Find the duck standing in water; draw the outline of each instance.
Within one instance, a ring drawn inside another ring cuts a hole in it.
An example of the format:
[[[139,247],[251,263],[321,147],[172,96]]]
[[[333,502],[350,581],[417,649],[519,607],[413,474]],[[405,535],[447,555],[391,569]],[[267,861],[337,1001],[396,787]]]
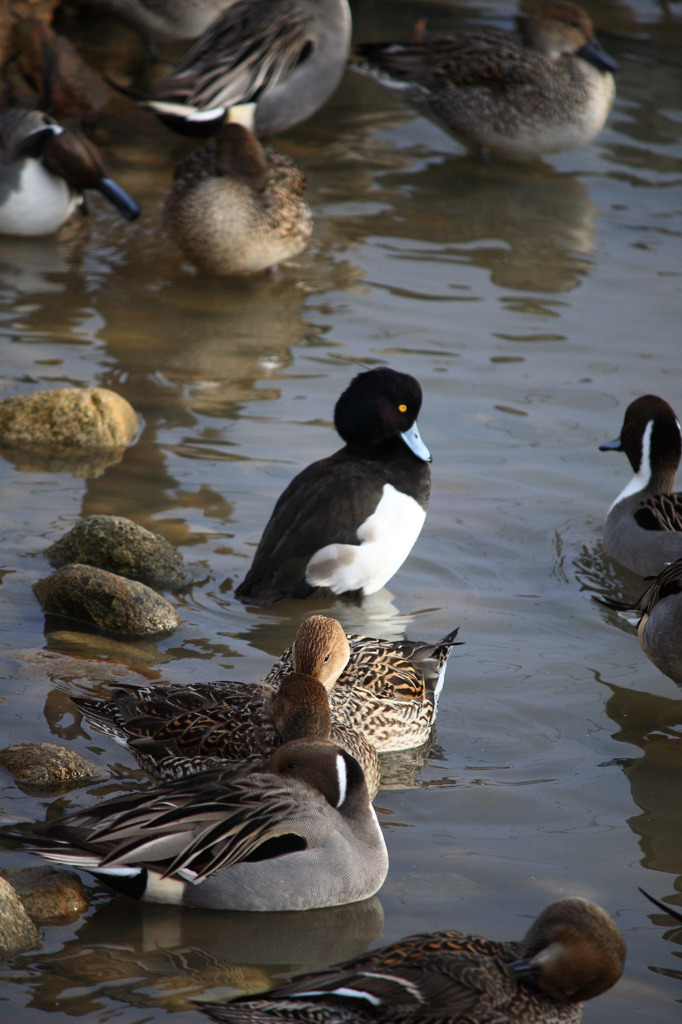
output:
[[[263,146],[249,129],[239,124],[223,124],[213,139],[184,158],[176,168],[174,181],[164,203],[163,221],[166,231],[190,261],[206,273],[228,276],[242,276],[275,269],[278,263],[297,255],[307,246],[312,230],[312,215],[303,197],[305,178],[289,158],[273,147]]]
[[[46,236],[57,232],[76,209],[84,206],[83,192],[87,189],[99,190],[129,221],[139,217],[140,208],[105,172],[98,150],[91,141],[76,128],[61,126],[48,115],[40,111],[12,108],[0,117],[0,234],[23,236]]]
[[[521,941],[501,942],[450,931],[417,935],[373,951],[335,967],[304,975],[259,996],[245,996],[228,1003],[204,1003],[201,1008],[215,1020],[232,1024],[452,1024],[576,1024],[582,1019],[583,1001],[598,996],[614,985],[622,973],[626,949],[624,939],[607,913],[589,900],[574,897],[551,904],[540,914]]]
[[[358,47],[358,55],[401,85],[409,101],[480,155],[494,154],[510,160],[528,160],[588,143],[602,130],[615,98],[614,72],[618,66],[600,47],[594,35],[593,22],[582,8],[567,0],[551,0],[527,21],[523,42],[500,30],[481,28],[461,36],[418,40],[410,43],[369,43]]]
[[[610,507],[604,525],[604,547],[614,559],[632,571],[643,576],[654,576],[661,572],[667,563],[682,557],[682,492],[674,492],[675,478],[682,454],[682,433],[678,419],[668,402],[655,395],[645,395],[632,402],[627,408],[619,437],[600,446],[600,451],[621,451],[626,454],[635,474]]]
[[[422,402],[421,387],[414,377],[383,366],[357,375],[337,401],[333,423],[346,445],[334,454],[307,467],[288,486],[278,500],[255,553],[251,568],[234,593],[244,601],[261,604],[292,598],[371,595],[385,585],[406,559],[424,524],[430,489],[430,455],[420,436],[416,421]]]

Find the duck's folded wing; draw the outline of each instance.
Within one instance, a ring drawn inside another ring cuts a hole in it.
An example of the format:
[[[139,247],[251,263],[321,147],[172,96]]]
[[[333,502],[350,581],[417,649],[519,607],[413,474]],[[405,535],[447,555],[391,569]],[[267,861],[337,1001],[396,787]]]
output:
[[[398,80],[405,80],[433,91],[453,85],[462,87],[479,85],[502,90],[511,84],[534,83],[538,74],[533,62],[547,59],[538,54],[524,50],[504,33],[488,29],[466,34],[459,38],[428,39],[402,44],[363,44],[357,52],[371,64]]]
[[[96,860],[96,867],[114,869],[135,866],[155,871],[163,877],[176,877],[197,883],[220,869],[245,860],[261,860],[306,848],[306,841],[296,826],[299,814],[294,790],[269,774],[243,773],[243,767],[202,773],[180,782],[166,784],[148,794],[132,794],[83,810],[60,821],[50,822],[34,830],[31,846],[49,859],[91,867],[92,863],[81,863],[82,855]]]
[[[260,94],[286,78],[295,66],[305,59],[311,44],[310,29],[311,19],[295,2],[280,2],[272,17],[263,17],[263,4],[252,0],[238,0],[213,22],[186,53],[170,74],[156,84],[153,91],[153,100],[188,104],[204,109],[220,105],[225,107],[257,100]]]
[[[447,1020],[453,1022],[474,1014],[477,1020],[489,1019],[486,1013],[509,998],[517,988],[510,970],[493,960],[464,952],[455,958],[448,956],[429,956],[420,964],[373,964],[369,955],[366,964],[354,969],[336,968],[304,976],[277,988],[261,999],[241,998],[227,1004],[203,1004],[203,1008],[215,1019],[240,1024],[249,1020],[285,1019],[287,1008],[322,1002],[356,1007],[361,1018],[376,1016],[389,1021],[394,1015],[404,1021],[414,1016],[415,1021],[424,1022]],[[299,1020],[299,1013],[293,1012],[292,1017]]]
[[[642,502],[634,513],[634,517],[641,528],[654,531],[682,531],[682,493],[657,494],[653,495]]]

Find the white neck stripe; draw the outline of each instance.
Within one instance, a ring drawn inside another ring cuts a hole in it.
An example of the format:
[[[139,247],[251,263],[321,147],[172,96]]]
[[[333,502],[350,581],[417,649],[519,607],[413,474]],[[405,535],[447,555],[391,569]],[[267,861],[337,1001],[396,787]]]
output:
[[[651,478],[651,437],[654,423],[653,419],[648,421],[642,436],[640,468],[609,508],[609,512],[620,502],[626,498],[638,493],[649,485]]]
[[[342,806],[346,798],[348,785],[347,773],[347,769],[345,761],[342,755],[338,754],[336,758],[337,775],[337,779],[339,791],[339,799],[336,805],[337,810]]]

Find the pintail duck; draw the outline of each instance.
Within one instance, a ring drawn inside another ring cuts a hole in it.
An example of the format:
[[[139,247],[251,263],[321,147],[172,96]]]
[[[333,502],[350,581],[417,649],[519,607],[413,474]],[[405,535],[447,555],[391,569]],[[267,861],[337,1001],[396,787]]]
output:
[[[624,451],[635,473],[634,477],[618,496],[608,511],[604,531],[604,544],[608,553],[617,561],[634,572],[644,576],[656,576],[668,563],[682,557],[682,492],[673,492],[675,477],[682,453],[682,438],[679,421],[668,403],[656,395],[645,395],[635,400],[628,406],[619,438],[600,446],[600,450]]]
[[[141,900],[206,908],[257,911],[303,910],[354,902],[372,896],[384,882],[388,867],[387,851],[360,766],[344,749],[330,742],[298,740],[277,748],[263,764],[222,767],[145,791],[116,797],[36,827],[24,843],[47,859],[86,870],[114,888]]]
[[[458,627],[434,644],[420,641],[390,641],[346,633],[351,655],[347,664],[329,692],[333,718],[364,733],[380,753],[417,747],[427,740],[436,717],[450,651],[457,643]],[[297,640],[294,646],[285,650],[263,681],[276,688],[295,664]]]
[[[440,1024],[499,1022],[503,1024],[576,1024],[582,1019],[582,1001],[602,994],[621,977],[626,949],[624,939],[606,911],[584,898],[570,898],[551,904],[540,914],[521,941],[501,942],[453,931],[415,935],[325,970],[303,975],[262,995],[241,997],[228,1003],[202,1003],[201,1008],[214,1019],[232,1024],[275,1024],[286,1021],[304,1024],[416,1024],[436,1021]]]
[[[222,11],[232,4],[236,0],[82,0],[86,6],[105,9],[120,18],[148,39],[161,40],[178,40],[193,39],[200,35]]]
[[[262,536],[247,575],[234,593],[248,603],[265,604],[288,598],[330,597],[344,595],[357,598],[375,593],[386,584],[406,559],[424,524],[430,489],[430,455],[420,436],[416,421],[422,402],[421,387],[414,377],[383,366],[357,375],[336,403],[333,423],[346,445],[331,456],[309,465],[288,486],[278,500]]]
[[[276,688],[266,682],[250,685],[238,682],[223,682],[161,685],[141,688],[116,687],[107,701],[72,698],[91,724],[128,746],[147,773],[159,779],[178,778],[232,761],[269,756],[277,747],[296,739],[331,739],[357,759],[364,771],[371,799],[377,794],[380,771],[377,751],[368,738],[346,721],[332,720],[328,695],[349,659],[349,645],[341,625],[335,620],[316,615],[302,623],[296,635],[296,657],[290,671],[278,676]]]
[[[211,135],[225,118],[242,120],[259,135],[276,134],[312,116],[335,91],[343,75],[350,49],[351,15],[347,0],[236,0],[208,26],[169,74],[154,85],[149,96],[139,100],[174,130],[193,135]],[[249,110],[233,110],[249,104]]]
[[[130,221],[139,216],[139,206],[111,179],[106,176],[99,153],[93,143],[76,128],[65,128],[41,111],[12,108],[0,117],[0,234],[42,237],[58,231],[76,209],[84,205],[83,192],[87,189],[97,189]]]
[[[182,160],[176,167],[174,182],[166,198],[163,210],[163,220],[166,231],[188,259],[204,272],[229,276],[253,274],[276,267],[278,263],[297,255],[307,246],[312,230],[312,215],[303,198],[305,179],[300,171],[287,156],[270,146],[263,147],[251,131],[240,124],[224,124],[215,137]]]
[[[127,744],[148,773],[163,779],[198,770],[217,761],[266,754],[278,744],[295,736],[325,735],[323,725],[313,723],[313,707],[321,720],[319,682],[326,688],[332,723],[330,737],[351,752],[363,767],[373,797],[380,777],[375,752],[405,750],[424,743],[434,723],[450,650],[456,641],[457,628],[436,644],[408,641],[384,641],[349,634],[345,637],[338,621],[317,615],[306,620],[299,629],[294,647],[287,649],[261,684],[250,685],[236,682],[216,682],[163,685],[131,689],[117,687],[108,701],[72,698],[91,724]],[[318,686],[309,684],[291,697],[297,683],[287,685],[287,701],[299,705],[289,724],[282,717],[278,696],[291,674],[313,676]],[[340,676],[337,671],[344,654],[321,661],[334,646],[338,652],[351,650]]]
[[[614,63],[603,51],[594,36],[593,22],[582,8],[566,0],[550,0],[527,23],[523,44],[507,33],[491,28],[481,28],[456,38],[425,39],[405,44],[368,43],[358,48],[359,56],[406,88],[405,96],[418,108],[460,139],[467,147],[484,155],[492,153],[511,160],[532,160],[542,155],[586,144],[601,131],[615,98]]]
[[[625,613],[629,620],[634,612],[639,640],[643,650],[660,671],[677,682],[682,684],[682,557],[666,567],[653,581],[636,602],[626,603],[600,597],[600,602]]]

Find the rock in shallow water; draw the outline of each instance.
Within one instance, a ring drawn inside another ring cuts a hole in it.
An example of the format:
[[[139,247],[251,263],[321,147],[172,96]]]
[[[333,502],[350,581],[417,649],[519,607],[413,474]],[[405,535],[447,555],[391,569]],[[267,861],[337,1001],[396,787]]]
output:
[[[139,427],[140,421],[132,406],[121,396],[106,388],[64,388],[13,397],[0,401],[0,444],[9,447],[46,447],[52,450],[63,448],[115,449],[127,445]]]
[[[108,778],[108,774],[70,749],[49,743],[41,742],[23,742],[0,750],[0,764],[7,769],[23,787],[34,791],[45,792],[56,790],[63,790],[95,780]]]
[[[70,564],[63,566],[50,576],[39,581],[32,587],[45,612],[76,619],[117,634],[146,636],[175,629],[180,621],[175,609],[168,601],[145,584],[87,565]]]
[[[35,926],[28,915],[19,897],[11,885],[5,879],[0,877],[0,957],[7,957],[28,947],[40,945],[40,936]]]
[[[121,516],[95,514],[84,518],[62,538],[50,546],[45,553],[55,567],[70,563],[79,563],[107,570],[154,587],[173,589],[183,585],[188,579],[181,554],[166,539]]]
[[[90,906],[87,893],[79,877],[75,872],[59,869],[47,865],[24,868],[0,870],[0,876],[10,883],[19,897],[33,924],[65,924],[76,920]]]

